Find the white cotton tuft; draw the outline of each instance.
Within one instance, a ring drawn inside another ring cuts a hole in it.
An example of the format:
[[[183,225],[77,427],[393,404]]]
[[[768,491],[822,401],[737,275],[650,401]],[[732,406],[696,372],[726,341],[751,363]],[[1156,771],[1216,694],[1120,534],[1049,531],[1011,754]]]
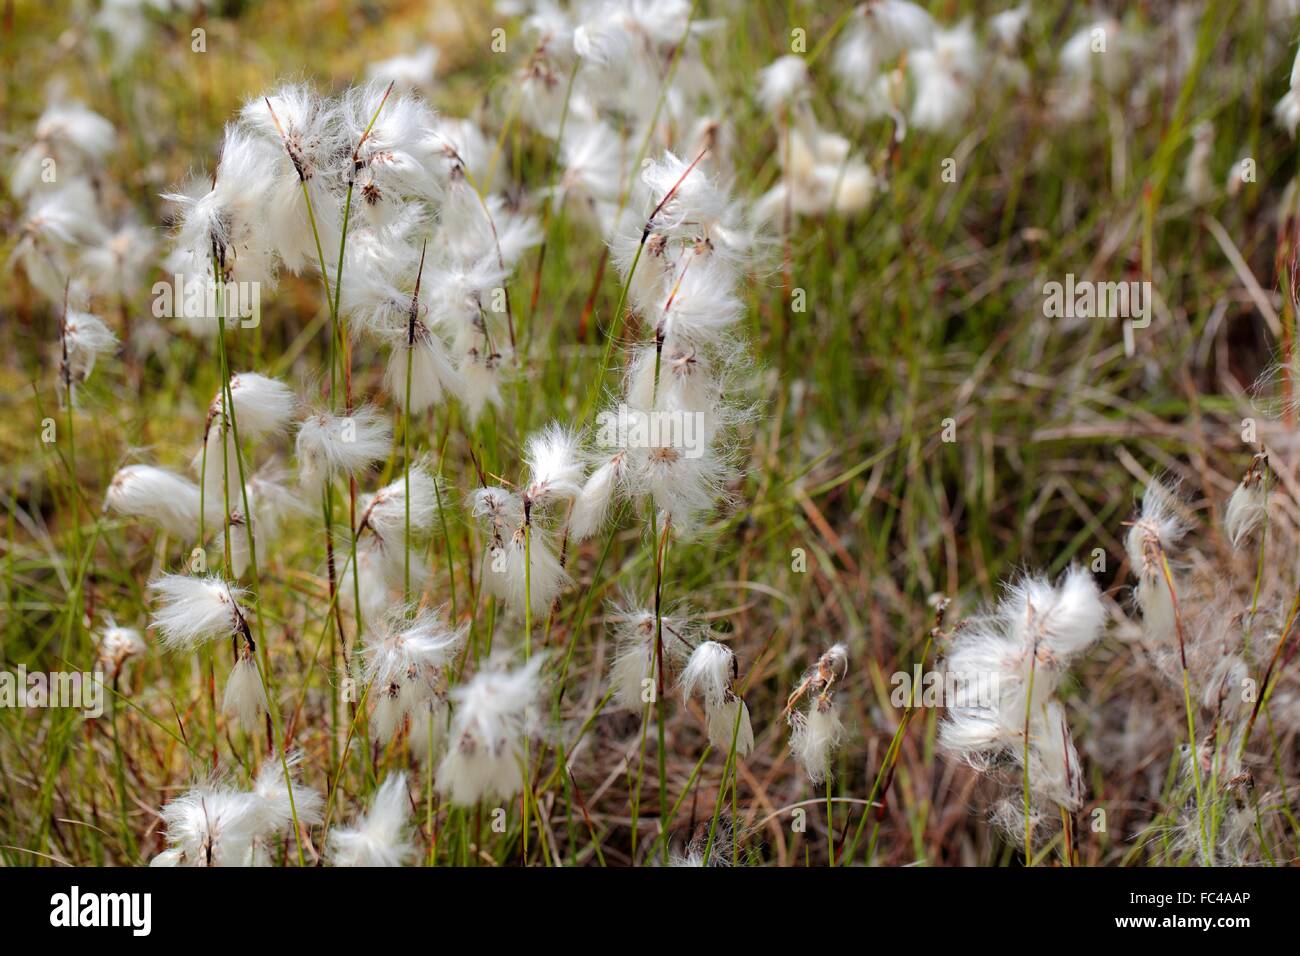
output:
[[[679,679],[679,686],[684,702],[698,692],[706,706],[719,706],[729,690],[736,666],[735,657],[731,649],[716,641],[709,640],[699,644],[691,654]]]
[[[630,494],[650,496],[655,506],[681,531],[693,531],[724,497],[724,486],[729,473],[728,467],[715,450],[703,442],[709,436],[701,436],[701,442],[692,449],[674,447],[671,441],[647,442],[628,450],[627,480]]]
[[[529,471],[530,481],[525,493],[525,500],[534,506],[557,500],[571,499],[580,493],[582,486],[583,468],[578,452],[578,439],[576,433],[552,422],[540,431],[529,436],[525,445],[525,460]]]
[[[1064,708],[1054,699],[1030,721],[1030,760],[1029,771],[1032,792],[1037,796],[1072,811],[1077,811],[1082,804],[1083,794],[1082,770],[1065,717]]]
[[[389,683],[373,690],[375,701],[370,720],[370,732],[373,739],[381,746],[386,746],[400,732],[404,725],[408,708],[404,699],[403,686],[398,683]]]
[[[465,386],[460,373],[456,368],[441,337],[422,322],[416,322],[413,343],[408,336],[403,336],[400,344],[391,350],[385,372],[385,386],[400,408],[406,409],[408,396],[408,361],[410,366],[409,405],[411,414],[420,413],[441,402],[446,391],[458,395],[464,392]]]
[[[1178,501],[1174,492],[1158,480],[1153,480],[1148,486],[1144,495],[1140,515],[1131,527],[1126,539],[1126,547],[1131,565],[1140,574],[1153,576],[1160,573],[1157,559],[1161,553],[1167,554],[1181,539],[1187,528],[1177,509]]]
[[[59,179],[93,173],[112,150],[115,139],[115,130],[111,122],[79,102],[70,100],[50,104],[37,120],[31,132],[30,143],[18,155],[13,164],[10,182],[13,196],[25,198],[42,187],[46,159],[55,160]]]
[[[95,636],[97,664],[109,673],[116,674],[129,659],[144,653],[148,649],[139,631],[135,629],[111,625]]]
[[[721,345],[730,329],[744,316],[744,306],[737,292],[735,271],[729,264],[715,256],[696,256],[687,260],[682,269],[668,285],[658,301],[656,330],[669,354],[678,350],[689,352],[701,347]]]
[[[701,227],[720,222],[727,214],[730,204],[726,193],[705,170],[700,163],[680,158],[670,151],[665,151],[660,158],[646,163],[641,175],[642,182],[649,192],[649,213],[658,210],[649,226],[657,233],[673,233],[684,229],[697,230]]]
[[[759,72],[758,102],[770,113],[777,114],[807,94],[809,80],[805,57],[793,54],[788,54],[777,59]]]
[[[242,506],[240,495],[240,450],[234,439],[233,429],[221,414],[213,414],[210,408],[202,446],[195,455],[192,463],[203,489],[203,506],[205,518],[215,523],[224,524],[223,510],[228,495],[231,510]]]
[[[263,714],[267,713],[268,705],[257,664],[249,654],[241,654],[228,679],[223,698],[222,711],[224,715],[236,719],[243,730],[251,735],[260,731]]]
[[[615,625],[615,649],[610,668],[609,680],[613,707],[640,712],[652,699],[659,683],[658,659],[660,655],[656,647],[656,629],[661,630],[662,656],[666,673],[683,666],[694,649],[693,640],[698,628],[680,610],[660,615],[658,623],[653,609],[630,607],[615,607],[610,615]]]
[[[585,540],[600,531],[607,519],[612,501],[623,471],[624,459],[620,453],[596,468],[587,479],[575,499],[568,521],[568,531],[571,539],[576,542]]]
[[[530,604],[533,616],[540,616],[548,610],[551,604],[572,581],[560,564],[549,532],[534,523],[526,535],[521,529],[507,542],[505,570],[499,577],[503,578],[505,590],[502,595],[509,605],[521,613],[526,605]]]
[[[108,509],[125,516],[153,520],[168,534],[180,540],[186,540],[196,533],[200,508],[200,492],[198,486],[182,476],[161,468],[140,464],[123,466],[115,473],[106,495],[105,504]]]
[[[287,430],[297,410],[298,402],[292,390],[282,382],[255,372],[243,372],[230,377],[230,387],[236,427],[241,440],[259,441],[274,434]],[[218,414],[224,413],[223,396],[219,394],[211,405]]]
[[[1020,36],[1031,11],[1029,2],[1024,2],[1015,7],[1004,10],[990,17],[988,21],[988,27],[990,35],[995,38],[1004,50],[1014,50],[1018,44]]]
[[[409,831],[409,799],[406,774],[399,773],[388,776],[375,795],[369,811],[359,816],[352,827],[336,827],[329,835],[327,847],[327,861],[334,866],[395,867],[409,863],[416,853]]]
[[[436,771],[438,789],[455,805],[470,806],[484,799],[508,800],[520,792],[526,783],[525,743],[534,731],[537,718],[536,700],[540,691],[540,671],[544,658],[538,654],[517,670],[484,669],[469,682],[451,691],[454,710],[448,741],[448,750]]]
[[[417,462],[409,468],[409,497],[408,492],[408,475],[404,475],[373,494],[359,498],[360,527],[372,531],[385,548],[391,548],[397,551],[397,563],[401,565],[401,549],[406,529],[408,496],[409,500],[409,519],[412,538],[429,534],[433,530],[438,514],[439,490],[438,481],[423,462]]]
[[[1183,181],[1184,192],[1194,203],[1203,204],[1213,200],[1216,189],[1213,173],[1210,168],[1214,142],[1214,128],[1212,123],[1207,120],[1197,124],[1193,131],[1193,146],[1188,158]]]
[[[357,609],[356,604],[359,597],[363,622],[369,624],[382,620],[390,606],[390,592],[404,584],[404,566],[399,540],[396,553],[377,544],[358,548],[355,577],[352,562],[347,562],[340,576],[338,595],[341,606],[348,615],[354,615]],[[411,562],[412,587],[416,586],[424,572],[417,557],[413,554]]]
[[[366,681],[384,685],[403,682],[413,675],[424,675],[446,667],[463,645],[468,632],[468,624],[453,628],[444,622],[442,612],[437,609],[426,609],[412,619],[406,607],[392,611],[379,631],[368,633],[362,656]]]
[[[442,754],[447,735],[449,711],[443,698],[436,694],[431,694],[418,702],[409,710],[408,743],[411,756],[417,763],[424,765],[430,762],[430,754],[435,762]]]
[[[979,53],[971,24],[968,19],[952,29],[936,31],[932,46],[914,50],[907,63],[916,79],[917,88],[910,119],[911,125],[917,129],[938,132],[951,132],[963,122],[973,107],[979,71]]]
[[[471,423],[476,423],[487,407],[501,408],[503,399],[500,390],[502,377],[501,372],[502,362],[501,355],[484,348],[462,344],[458,352],[457,372],[460,377],[462,391],[460,397],[469,415]]]
[[[322,250],[338,249],[341,230],[340,186],[352,143],[347,142],[336,104],[322,98],[303,83],[283,86],[269,96],[252,98],[240,111],[241,128],[255,139],[263,152],[260,174],[268,180],[262,212],[267,239],[289,271],[296,273],[320,266],[316,243],[318,237]]]
[[[1174,492],[1158,481],[1152,481],[1145,492],[1139,517],[1134,522],[1126,538],[1126,548],[1130,564],[1138,578],[1135,596],[1143,615],[1143,626],[1148,637],[1156,641],[1172,636],[1176,626],[1174,605],[1167,573],[1171,579],[1176,578],[1169,558],[1170,552],[1188,530],[1177,510],[1177,499]]]
[[[257,282],[270,287],[275,282],[276,260],[267,220],[272,208],[272,171],[277,155],[265,142],[234,124],[227,127],[213,179],[197,179],[183,191],[163,196],[178,207],[178,227],[173,250],[166,263],[167,270],[209,290],[214,267],[220,265],[223,282]],[[217,332],[217,315],[209,315],[206,302],[196,315],[190,307],[179,310],[187,324],[210,333]]]
[[[734,741],[735,754],[739,757],[745,757],[753,750],[754,738],[750,716],[747,705],[739,696],[731,695],[716,707],[707,708],[708,730],[709,741],[715,747],[724,752],[730,752]]]
[[[678,685],[685,700],[698,693],[705,707],[709,739],[714,746],[730,752],[734,734],[737,755],[745,756],[753,747],[753,735],[747,705],[731,690],[736,674],[736,662],[734,652],[717,641],[707,640],[702,642],[692,651],[678,680]]]
[[[809,131],[790,129],[787,135],[788,142],[776,155],[783,168],[782,179],[757,202],[754,212],[759,220],[771,222],[783,221],[787,210],[794,215],[822,216],[833,210],[847,216],[866,208],[877,189],[876,175],[861,158],[852,154],[850,142],[841,135],[814,129]]]
[[[1239,546],[1251,536],[1255,530],[1264,525],[1268,516],[1268,493],[1263,477],[1252,471],[1237,486],[1230,497],[1226,508],[1224,522],[1225,529],[1234,548]]]
[[[1034,647],[1040,655],[1051,654],[1053,666],[1064,667],[1075,656],[1090,647],[1100,636],[1106,616],[1099,589],[1088,570],[1072,565],[1059,584],[1054,587],[1044,578],[1031,576],[1010,587],[1003,611],[1013,637],[1027,647]]]
[[[789,748],[803,766],[812,784],[821,784],[830,777],[833,752],[840,744],[844,731],[837,706],[833,699],[833,686],[847,675],[848,667],[848,647],[841,643],[829,648],[804,675],[800,683],[787,702],[787,717],[791,730]],[[794,708],[805,697],[810,701],[806,713]]]
[[[1288,89],[1276,105],[1274,109],[1274,115],[1277,122],[1294,139],[1297,127],[1300,123],[1300,49],[1297,49],[1296,55],[1293,61]]]
[[[1086,571],[1072,567],[1055,587],[1042,576],[1029,576],[1008,587],[1004,598],[993,611],[971,619],[956,633],[944,661],[945,682],[954,689],[939,731],[939,748],[982,773],[995,773],[1002,768],[1021,768],[1005,778],[1018,795],[1027,762],[1034,814],[1048,804],[1076,811],[1082,802],[1082,773],[1062,708],[1053,696],[1071,659],[1098,640],[1106,618],[1096,586]],[[1029,722],[1028,742],[1024,734],[1027,714]]]
[[[928,12],[908,0],[873,0],[858,7],[844,29],[833,56],[833,69],[850,90],[862,95],[884,66],[905,52],[929,46],[935,29],[935,23]]]
[[[791,714],[792,731],[789,744],[790,750],[800,762],[812,783],[818,785],[830,778],[833,753],[843,739],[844,729],[837,705],[830,701],[824,706],[815,700],[807,713],[795,712]]]
[[[69,309],[64,318],[63,325],[63,348],[67,356],[60,365],[71,379],[83,381],[88,378],[100,356],[116,349],[118,342],[116,336],[98,316]]]
[[[386,457],[391,449],[391,429],[374,407],[365,406],[346,416],[322,413],[311,416],[300,425],[296,442],[300,480],[308,490],[319,490],[323,483],[333,479],[336,475],[353,476],[367,468],[371,463]]]
[[[197,577],[175,574],[168,574],[152,582],[148,588],[160,598],[150,623],[161,632],[163,645],[170,650],[194,650],[206,642],[248,632],[244,614],[238,603],[243,598],[244,592],[231,586],[218,576]]]
[[[252,862],[253,844],[262,828],[257,804],[252,795],[219,785],[203,785],[190,790],[165,805],[161,813],[170,849],[151,860],[151,866],[247,866]]]
[[[305,826],[322,823],[324,799],[319,791],[302,783],[295,777],[303,758],[302,750],[294,750],[286,753],[283,764],[273,754],[266,759],[256,777],[253,788],[254,810],[262,838],[290,830],[295,815],[299,824]],[[286,781],[286,767],[289,775]]]

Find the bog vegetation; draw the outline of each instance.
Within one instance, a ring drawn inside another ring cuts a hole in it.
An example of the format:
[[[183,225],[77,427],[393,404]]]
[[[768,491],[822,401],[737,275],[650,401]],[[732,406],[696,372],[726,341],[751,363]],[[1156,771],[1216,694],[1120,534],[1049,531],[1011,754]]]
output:
[[[869,0],[856,6],[681,0],[266,4],[183,0],[9,5],[3,21],[3,445],[6,464],[0,664],[40,693],[0,707],[0,857],[7,865],[1281,865],[1297,857],[1300,454],[1294,393],[1300,8],[1287,0],[1075,7]],[[44,693],[65,672],[94,674],[105,704],[93,717]]]

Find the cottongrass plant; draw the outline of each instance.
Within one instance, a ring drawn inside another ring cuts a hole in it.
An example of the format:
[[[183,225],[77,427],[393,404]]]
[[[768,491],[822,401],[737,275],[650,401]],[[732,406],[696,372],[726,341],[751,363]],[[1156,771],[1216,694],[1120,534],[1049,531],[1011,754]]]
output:
[[[786,705],[786,717],[791,729],[789,748],[803,767],[810,781],[815,785],[823,784],[832,774],[832,759],[844,736],[844,728],[839,708],[834,699],[836,683],[845,679],[848,669],[848,650],[843,644],[836,644],[823,654],[791,693]],[[805,699],[808,705],[806,710],[797,709]]]
[[[1266,856],[1274,856],[1272,815],[1279,804],[1278,794],[1256,792],[1254,776],[1270,763],[1279,768],[1274,714],[1285,719],[1287,697],[1277,702],[1278,670],[1294,626],[1300,600],[1288,601],[1268,560],[1269,482],[1268,456],[1261,451],[1251,462],[1223,509],[1223,529],[1228,549],[1217,561],[1189,550],[1183,541],[1193,528],[1187,504],[1169,484],[1153,479],[1144,495],[1141,510],[1130,529],[1128,547],[1138,583],[1135,593],[1141,616],[1141,649],[1169,687],[1181,692],[1186,732],[1180,748],[1178,786],[1183,809],[1154,825],[1176,833],[1170,853],[1193,856],[1204,865],[1243,862],[1252,830]],[[1267,717],[1269,757],[1251,757],[1249,751],[1261,713]]]
[[[1072,566],[1056,584],[1041,576],[1027,576],[1009,585],[1002,600],[992,610],[967,621],[953,641],[943,663],[954,690],[938,740],[944,751],[993,776],[1006,766],[1019,769],[1019,784],[993,808],[994,819],[1009,835],[1022,835],[1026,866],[1034,864],[1033,835],[1059,810],[1065,838],[1064,860],[1072,863],[1073,816],[1083,805],[1083,771],[1066,722],[1064,707],[1056,696],[1072,662],[1099,641],[1107,615],[1097,586],[1088,571]]]

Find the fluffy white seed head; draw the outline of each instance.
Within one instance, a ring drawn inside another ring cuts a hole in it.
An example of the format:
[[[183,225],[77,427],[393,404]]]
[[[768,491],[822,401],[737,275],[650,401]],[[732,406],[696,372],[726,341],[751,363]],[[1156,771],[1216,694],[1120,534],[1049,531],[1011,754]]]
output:
[[[1017,642],[1038,654],[1040,664],[1059,669],[1066,667],[1073,658],[1097,641],[1104,626],[1106,614],[1097,585],[1088,570],[1073,565],[1055,587],[1046,578],[1030,576],[1010,586],[1001,612],[1007,619],[1009,632]]]
[[[616,707],[636,712],[642,710],[651,699],[650,690],[659,684],[659,653],[656,646],[656,616],[652,609],[630,605],[612,609],[610,616],[614,624],[615,648],[610,669],[609,681],[613,696],[611,703]],[[661,632],[665,684],[669,673],[682,667],[693,651],[699,629],[690,619],[688,611],[675,609],[660,615],[658,625]]]
[[[198,486],[182,476],[164,469],[142,464],[134,464],[123,467],[116,472],[109,486],[105,500],[106,508],[121,515],[155,521],[168,534],[180,540],[186,540],[196,532],[200,508],[200,494]]]
[[[1148,639],[1154,642],[1161,642],[1175,635],[1176,625],[1174,595],[1177,591],[1177,578],[1170,556],[1172,550],[1185,534],[1187,527],[1177,510],[1177,499],[1174,492],[1158,481],[1152,481],[1146,490],[1140,514],[1131,527],[1126,538],[1126,548],[1130,563],[1139,581],[1134,595],[1142,614],[1143,631]]]
[[[365,680],[381,685],[400,684],[442,669],[448,664],[463,645],[468,631],[468,625],[453,627],[447,624],[438,609],[427,609],[412,617],[404,607],[392,612],[379,631],[368,634],[363,655]]]
[[[258,822],[259,836],[263,838],[290,831],[295,814],[300,825],[314,825],[322,822],[324,800],[319,791],[300,782],[296,777],[303,759],[303,752],[295,749],[287,753],[283,765],[276,759],[266,759],[255,779],[252,794],[254,798],[254,812]]]
[[[298,401],[292,390],[282,382],[255,372],[242,372],[231,377],[230,386],[236,425],[241,440],[259,441],[287,430],[297,410]],[[213,400],[211,411],[217,415],[224,415],[224,398],[220,394]]]
[[[884,66],[907,50],[929,46],[935,27],[934,21],[924,9],[908,0],[868,0],[857,8],[842,33],[833,57],[833,69],[850,90],[862,95]]]
[[[251,795],[223,785],[205,784],[190,790],[165,805],[161,814],[166,831],[169,850],[151,860],[151,866],[246,866],[252,863],[253,844],[261,828],[257,804]]]
[[[116,674],[130,658],[146,653],[147,647],[139,631],[135,629],[110,625],[96,635],[97,665],[110,674]]]
[[[402,336],[399,345],[391,350],[385,372],[385,387],[400,407],[405,408],[409,397],[411,413],[420,413],[441,402],[445,393],[463,394],[465,387],[461,373],[456,367],[445,343],[438,332],[420,320],[413,325],[413,335]]]
[[[679,679],[679,688],[685,701],[698,692],[706,706],[719,706],[727,695],[735,673],[736,661],[731,649],[716,641],[708,640],[700,643],[691,654]]]
[[[507,800],[519,793],[524,785],[524,743],[536,728],[536,700],[540,690],[540,671],[544,658],[539,655],[517,670],[490,668],[481,671],[472,679],[451,692],[454,710],[448,741],[448,750],[437,769],[437,788],[455,805],[469,806],[489,797]]]
[[[366,469],[371,463],[387,456],[391,447],[391,431],[387,422],[375,408],[366,405],[347,416],[319,413],[304,420],[299,428],[296,443],[300,480],[309,490],[319,490],[322,484],[337,475],[354,476]]]
[[[272,287],[277,267],[273,229],[267,220],[272,212],[270,200],[276,187],[271,173],[278,154],[263,140],[237,125],[227,126],[213,179],[197,178],[179,192],[165,194],[163,198],[175,204],[179,215],[174,249],[166,264],[168,272],[180,274],[188,279],[206,282],[219,267],[223,281],[262,283]],[[208,327],[215,333],[215,320]]]
[[[261,729],[262,717],[268,711],[267,700],[257,665],[250,654],[242,652],[228,679],[223,698],[222,711],[226,716],[236,720],[246,733],[255,734]]]
[[[790,721],[792,729],[789,746],[791,751],[799,761],[813,784],[821,784],[831,776],[831,763],[834,752],[843,738],[844,730],[838,707],[833,701],[814,700],[807,712],[792,712]]]
[[[328,863],[335,866],[395,867],[409,863],[417,853],[411,839],[409,823],[409,799],[406,774],[398,773],[388,776],[375,795],[369,810],[358,817],[350,827],[336,827],[330,832],[327,850]]]
[[[792,53],[779,58],[760,71],[757,97],[760,103],[771,113],[776,114],[807,95],[808,87],[808,72],[805,58]]]
[[[574,500],[568,523],[569,536],[574,542],[585,540],[599,532],[603,527],[609,515],[610,507],[624,471],[624,456],[619,452],[592,471]]]
[[[409,496],[408,491],[408,475],[404,475],[373,494],[364,496],[358,502],[361,527],[374,533],[384,546],[396,549],[400,558],[402,541],[405,535],[409,503],[409,521],[412,535],[427,535],[433,530],[438,514],[439,491],[438,480],[429,470],[424,462],[416,462],[409,470]]]
[[[553,539],[549,531],[534,523],[526,531],[522,526],[509,535],[500,546],[493,546],[487,555],[487,565],[482,579],[486,588],[521,615],[526,605],[531,605],[533,616],[540,616],[548,610],[551,604],[570,583],[571,579],[558,560]]]
[[[289,84],[268,96],[251,99],[241,110],[240,123],[262,148],[260,175],[268,181],[261,211],[266,237],[287,269],[296,273],[319,267],[315,243],[317,235],[323,249],[338,249],[341,227],[338,195],[342,181],[341,173],[350,153],[336,105],[324,99],[304,84]],[[311,217],[304,187],[310,197]]]
[[[576,433],[552,422],[539,432],[529,436],[525,446],[525,459],[529,473],[529,483],[525,492],[525,499],[534,507],[556,500],[566,500],[574,497],[582,491],[583,470]]]
[[[734,738],[737,755],[746,756],[753,748],[753,734],[747,705],[731,690],[736,674],[736,660],[732,651],[717,641],[705,640],[698,644],[688,657],[678,682],[684,701],[698,693],[705,707],[709,740],[716,747],[729,752]]]
[[[753,750],[754,738],[751,720],[747,705],[740,697],[732,694],[715,707],[706,707],[709,741],[716,748],[724,752],[730,752],[734,740],[736,756],[745,757]]]
[[[1144,495],[1140,515],[1133,523],[1126,537],[1126,546],[1131,566],[1140,577],[1154,579],[1161,576],[1161,558],[1167,557],[1186,532],[1187,528],[1178,511],[1178,501],[1174,492],[1158,480],[1153,480],[1148,486]]]
[[[84,381],[89,377],[99,357],[115,350],[118,342],[116,336],[99,317],[86,312],[68,310],[64,317],[62,328],[62,346],[61,367],[71,381]]]
[[[1239,546],[1268,520],[1268,494],[1266,472],[1268,459],[1261,455],[1256,460],[1231,495],[1226,508],[1224,520],[1225,529],[1234,548]]]
[[[170,650],[193,650],[207,642],[245,633],[248,627],[244,612],[239,603],[243,598],[244,592],[231,586],[219,576],[195,577],[169,573],[152,582],[148,587],[159,599],[150,623],[160,631],[164,647]]]

